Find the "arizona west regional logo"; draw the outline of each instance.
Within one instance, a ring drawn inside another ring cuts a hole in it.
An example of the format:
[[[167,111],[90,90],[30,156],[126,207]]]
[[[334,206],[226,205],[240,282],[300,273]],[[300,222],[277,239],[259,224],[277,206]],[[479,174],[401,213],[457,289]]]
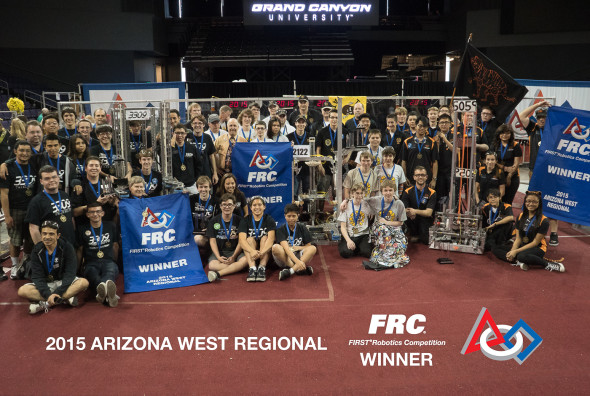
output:
[[[521,319],[513,326],[505,325],[496,325],[487,308],[483,307],[460,353],[464,355],[480,350],[487,357],[493,360],[503,361],[513,359],[522,364],[535,350],[542,342],[543,340],[528,324]],[[523,338],[523,334],[531,343],[523,350],[524,343]],[[500,345],[505,351],[493,350],[491,346]],[[489,327],[485,330],[482,330],[487,322]],[[495,338],[491,338],[493,332]],[[514,343],[511,341],[514,337]]]
[[[141,227],[145,227],[148,226],[152,228],[168,228],[171,224],[175,217],[175,216],[165,210],[158,213],[154,213],[150,208],[146,208],[142,215],[142,220]]]
[[[261,154],[260,150],[257,150],[254,155],[251,161],[249,166],[252,167],[256,166],[260,169],[271,170],[277,165],[279,161],[275,157],[271,155],[265,156]]]

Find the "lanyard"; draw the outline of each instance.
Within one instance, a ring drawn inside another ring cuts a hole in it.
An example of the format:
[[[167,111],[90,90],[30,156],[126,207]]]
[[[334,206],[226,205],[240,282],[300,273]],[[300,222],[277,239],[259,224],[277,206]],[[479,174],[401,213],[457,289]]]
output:
[[[233,223],[233,217],[234,219],[233,213],[229,224],[229,228],[226,227],[225,221],[224,221],[222,217],[221,219],[227,241],[230,241],[232,225]]]
[[[98,198],[99,197],[101,188],[100,180],[99,178],[97,185],[98,186],[97,190],[95,190],[91,182],[89,180],[88,183],[92,191],[96,198]]]
[[[499,215],[499,213],[500,211],[498,207],[494,215],[493,207],[490,207],[490,211],[489,215],[490,219],[490,225],[495,223],[495,222]]]
[[[153,172],[150,172],[149,179],[146,184],[145,189],[145,193],[148,194],[151,187],[152,178],[153,174]],[[143,177],[143,174],[142,175]]]
[[[113,155],[112,150],[113,152],[112,145],[109,151],[109,154],[107,154],[106,150],[100,145],[101,150],[102,150],[105,155],[107,159],[108,164],[111,166],[113,165],[113,159],[112,157]]]
[[[52,160],[50,156],[48,154],[47,156],[48,160],[51,165],[52,166],[56,167],[59,175],[60,165],[60,161],[61,157],[58,153],[57,164],[57,166],[54,165]]]
[[[532,219],[530,219],[529,223],[525,230],[525,233],[528,237],[529,230],[534,222],[536,218],[536,214]]]
[[[249,131],[249,135],[247,139],[247,142],[250,142],[251,140],[251,136],[253,128],[251,127]],[[240,129],[242,132],[243,137],[246,138],[245,133],[242,127],[240,127]],[[286,129],[286,126],[285,127]]]
[[[335,147],[335,140],[337,132],[337,131],[332,132],[331,126],[330,128],[329,126],[330,137],[332,145],[332,148],[334,151]]]
[[[209,130],[211,137],[212,135],[213,142],[215,142],[216,138],[214,133],[210,130]],[[220,131],[217,137],[219,137],[221,132],[222,131]]]
[[[211,194],[210,194],[204,206],[205,210],[206,211],[207,211],[208,205],[211,198]],[[199,203],[202,207],[203,206],[200,195],[199,196]]]
[[[388,131],[386,138],[387,144],[389,146],[393,146],[394,139],[395,133],[390,135]]]
[[[436,127],[433,129],[429,127],[429,135],[430,137],[434,137],[436,134],[437,129]]]
[[[377,163],[378,156],[379,152],[379,149],[377,149],[377,155],[374,154],[370,146],[369,147],[369,148],[371,155],[373,159],[372,166],[374,167]]]
[[[184,165],[185,158],[186,146],[184,143],[182,146],[182,152],[180,147],[179,149],[178,147],[178,152],[180,159],[182,165]]]
[[[45,254],[46,256],[46,261],[48,272],[50,275],[53,269],[57,249],[57,245],[54,249],[54,250],[51,257],[51,262],[49,259],[49,255],[47,249]]]
[[[365,180],[360,168],[357,168],[362,180],[364,187],[365,187],[365,191],[367,190],[367,186],[369,181],[370,181],[370,171],[369,173],[369,177],[368,175],[366,183]]]
[[[400,129],[399,123],[397,126],[397,130],[401,132],[402,133],[404,133],[406,129],[407,125],[407,124],[408,123],[404,124],[403,129]]]
[[[390,210],[391,209],[394,202],[394,200],[392,200],[388,207],[386,211],[384,211],[384,207],[385,203],[384,198],[382,198],[381,211],[380,216],[384,218],[387,216]]]
[[[286,229],[287,229],[289,244],[290,246],[294,246],[295,236],[297,225],[296,223],[295,225],[292,236],[291,235],[290,230],[288,224],[285,224]]]
[[[426,143],[426,139],[425,139],[421,142],[422,143],[418,142],[417,138],[415,138],[415,141],[417,145],[420,155],[424,144]]]
[[[383,172],[388,180],[393,180],[393,176],[395,168],[395,163],[394,166],[392,169],[391,175],[388,175],[386,170],[385,169],[383,164],[382,167]]]
[[[55,206],[59,213],[62,214],[63,207],[61,197],[59,190],[57,194],[58,195],[58,199],[57,202],[51,197],[52,196],[45,191],[44,192],[44,193],[50,200]],[[59,207],[58,205],[59,203]]]
[[[80,164],[79,160],[80,159],[76,158],[77,166],[78,169],[83,176],[85,173],[85,168],[86,160],[84,160],[83,164]]]
[[[138,141],[135,139],[135,135],[132,133],[130,133],[131,136],[134,144],[135,150],[138,154],[140,152],[142,137],[142,132],[140,132]]]
[[[38,152],[43,152],[44,148],[43,147],[43,143],[41,142],[39,151],[38,151],[32,146],[31,145],[32,151],[36,154],[40,153]]]
[[[426,186],[423,188],[421,194],[419,198],[418,195],[417,188],[415,185],[415,195],[417,203],[418,208],[419,208],[422,200],[423,199],[426,188]]]
[[[353,212],[353,216],[354,224],[356,227],[359,218],[360,218],[361,211],[362,207],[362,202],[359,206],[359,209],[357,213],[355,210],[354,206],[354,202],[352,199],[351,201],[352,208]]]
[[[504,157],[508,149],[508,144],[506,144],[505,148],[501,143],[500,150],[500,157],[503,162],[504,158]]]
[[[295,131],[294,135],[294,138],[297,145],[303,145],[305,141],[307,132],[305,131],[302,139],[301,142],[299,142],[298,135]]]
[[[282,135],[286,135],[287,133],[287,126],[286,123],[282,131],[281,132]]]
[[[28,188],[30,183],[30,164],[26,164],[28,165],[28,172],[26,178],[23,171],[18,161],[15,161],[15,163],[18,168],[23,180],[25,184],[25,187]]]
[[[94,230],[94,228],[91,224],[90,229],[91,230],[94,240],[96,241],[98,250],[100,251],[101,247],[103,231],[103,223],[101,222],[99,238],[97,240],[96,234]]]
[[[260,230],[262,223],[263,217],[265,216],[261,217],[261,218],[258,223],[258,225],[257,227],[254,218],[254,217],[252,214],[252,222],[255,233],[255,237],[258,238],[259,236]]]

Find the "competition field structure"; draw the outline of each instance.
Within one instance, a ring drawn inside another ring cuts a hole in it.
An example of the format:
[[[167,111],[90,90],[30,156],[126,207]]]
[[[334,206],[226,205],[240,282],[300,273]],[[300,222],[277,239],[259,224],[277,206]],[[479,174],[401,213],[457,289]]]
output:
[[[590,237],[563,223],[560,228],[560,246],[549,249],[549,257],[564,257],[567,271],[561,274],[540,270],[523,271],[494,259],[489,255],[449,254],[456,264],[440,265],[435,261],[443,253],[412,244],[407,252],[413,261],[405,268],[377,272],[364,270],[359,259],[341,259],[335,246],[322,246],[311,263],[315,269],[314,276],[296,276],[279,283],[277,269],[272,266],[266,283],[246,283],[245,274],[232,275],[216,283],[144,293],[124,294],[118,308],[112,310],[96,303],[91,295],[83,296],[78,308],[59,307],[46,314],[28,315],[27,304],[16,296],[17,288],[26,281],[5,281],[0,284],[1,329],[6,338],[0,349],[7,375],[0,389],[2,395],[33,394],[455,394],[587,394],[589,384],[590,353],[585,333],[590,326],[588,287],[590,276],[588,265]],[[460,353],[483,307],[487,308],[496,325],[514,325],[521,318],[544,340],[522,365],[513,360],[498,361],[487,358],[479,351],[464,355]],[[120,276],[117,287],[124,287]]]

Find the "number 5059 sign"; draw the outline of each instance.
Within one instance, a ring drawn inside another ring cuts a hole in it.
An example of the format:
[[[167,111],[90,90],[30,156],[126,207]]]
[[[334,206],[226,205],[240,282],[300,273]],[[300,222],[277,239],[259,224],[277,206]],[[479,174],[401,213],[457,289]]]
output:
[[[476,100],[454,100],[453,103],[453,110],[456,112],[475,112],[477,109],[477,104]]]

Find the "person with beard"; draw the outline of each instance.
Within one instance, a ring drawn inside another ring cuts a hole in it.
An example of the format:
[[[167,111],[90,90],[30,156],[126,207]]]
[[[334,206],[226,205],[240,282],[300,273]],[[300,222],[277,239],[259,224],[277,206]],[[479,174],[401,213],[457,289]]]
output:
[[[427,186],[426,182],[428,175],[426,168],[420,165],[414,168],[414,175],[415,185],[404,190],[401,199],[406,209],[406,213],[407,219],[405,223],[408,229],[408,234],[410,237],[410,242],[414,243],[419,241],[427,245],[429,241],[429,228],[434,224],[434,210],[436,206],[437,200],[435,191]]]

